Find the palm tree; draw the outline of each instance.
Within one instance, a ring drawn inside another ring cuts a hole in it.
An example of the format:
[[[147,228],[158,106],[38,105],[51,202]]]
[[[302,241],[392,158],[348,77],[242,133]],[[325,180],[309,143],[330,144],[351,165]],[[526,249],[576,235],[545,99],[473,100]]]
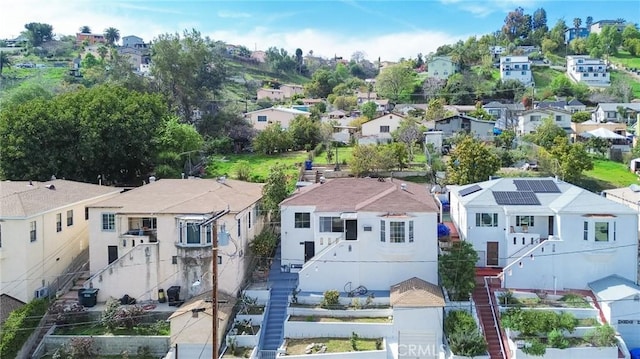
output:
[[[85,25],[79,28],[80,33],[86,34],[90,34],[91,32],[91,28],[89,26]]]
[[[573,22],[574,26],[574,27],[576,30],[577,31],[580,27],[582,23],[582,20],[579,18],[574,18]]]
[[[3,68],[6,66],[8,66],[7,67],[11,65],[11,61],[7,53],[0,51],[0,76],[1,78]]]
[[[107,40],[107,44],[112,45],[116,44],[120,39],[120,35],[119,30],[113,27],[110,27],[106,29],[105,28],[104,33],[105,39]]]

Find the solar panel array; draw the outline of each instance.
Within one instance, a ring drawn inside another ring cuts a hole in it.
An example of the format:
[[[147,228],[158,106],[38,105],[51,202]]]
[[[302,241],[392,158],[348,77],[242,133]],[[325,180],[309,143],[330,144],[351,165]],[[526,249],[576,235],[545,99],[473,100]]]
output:
[[[476,185],[472,185],[472,186],[465,188],[459,191],[459,195],[463,197],[481,190],[482,189],[480,186]]]
[[[556,183],[552,180],[526,180],[518,179],[513,181],[518,191],[531,191],[535,193],[559,193],[561,192]]]
[[[498,205],[540,205],[540,202],[535,193],[531,191],[492,191],[495,200]]]

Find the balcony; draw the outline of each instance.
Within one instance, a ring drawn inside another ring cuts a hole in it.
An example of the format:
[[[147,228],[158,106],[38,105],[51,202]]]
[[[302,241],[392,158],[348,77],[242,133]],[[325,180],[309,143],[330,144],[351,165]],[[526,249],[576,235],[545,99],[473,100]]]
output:
[[[133,244],[138,243],[157,243],[157,230],[153,229],[129,229],[128,231],[120,235],[120,239],[129,242],[131,241]]]

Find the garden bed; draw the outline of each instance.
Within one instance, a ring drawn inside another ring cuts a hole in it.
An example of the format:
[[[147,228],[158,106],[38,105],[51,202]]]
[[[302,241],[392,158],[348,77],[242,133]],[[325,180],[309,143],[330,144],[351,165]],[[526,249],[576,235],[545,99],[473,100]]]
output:
[[[359,338],[355,340],[355,343],[357,350],[354,350],[352,344],[352,339],[348,338],[309,338],[305,339],[286,339],[286,351],[287,355],[300,355],[305,354],[308,349],[307,348],[314,344],[312,353],[318,353],[321,347],[325,347],[325,353],[342,353],[360,351],[367,351],[382,350],[383,346],[382,338],[372,339]]]
[[[106,327],[98,323],[78,324],[63,326],[56,326],[52,335],[84,335],[88,336],[103,335],[115,335],[138,336],[166,336],[170,335],[170,324],[164,321],[159,321],[155,323],[145,324],[140,324],[131,328],[120,327],[110,330]]]
[[[254,350],[254,348],[242,347],[237,347],[239,348],[234,348],[234,350],[228,349],[226,351],[222,357],[223,358],[250,358],[253,350]]]
[[[289,321],[317,322],[345,322],[368,323],[390,323],[393,321],[388,317],[334,317],[312,316],[290,316]]]
[[[520,292],[509,291],[507,292],[496,292],[496,299],[500,306],[507,307],[515,307],[520,306],[528,308],[586,308],[591,309],[593,307],[590,301],[580,294],[573,293],[569,293],[561,296],[542,293]]]

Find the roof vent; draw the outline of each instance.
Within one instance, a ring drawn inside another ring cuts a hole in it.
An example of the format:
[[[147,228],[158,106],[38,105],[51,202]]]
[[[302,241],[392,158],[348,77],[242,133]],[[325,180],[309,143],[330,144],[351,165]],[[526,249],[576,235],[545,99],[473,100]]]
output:
[[[401,184],[400,186],[403,191],[406,191],[407,189],[407,184],[405,183],[401,183]]]
[[[47,189],[54,190],[56,189],[54,185],[52,184],[48,184],[45,186]]]

